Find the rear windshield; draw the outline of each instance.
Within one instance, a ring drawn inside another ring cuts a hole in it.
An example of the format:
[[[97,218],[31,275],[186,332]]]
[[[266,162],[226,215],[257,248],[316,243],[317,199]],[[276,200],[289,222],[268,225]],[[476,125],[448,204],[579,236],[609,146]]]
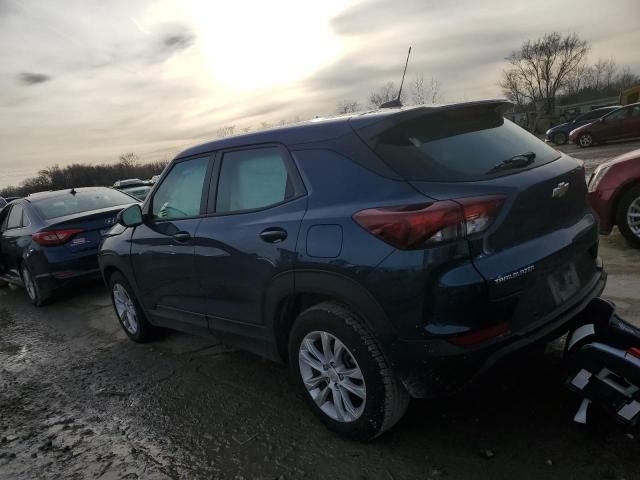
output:
[[[369,141],[380,157],[407,180],[451,182],[474,181],[506,175],[548,163],[558,158],[561,154],[522,128],[504,118],[494,109],[480,107],[458,109],[426,114],[418,118],[409,120],[387,130]]]
[[[140,199],[145,199],[148,194],[151,190],[151,186],[136,186],[134,187],[119,188],[120,190],[128,194]]]
[[[101,190],[79,191],[74,194],[67,192],[54,196],[48,196],[45,198],[32,200],[31,202],[42,218],[47,220],[74,214],[107,208],[128,205],[136,202],[136,200],[130,196],[116,190],[108,189],[99,189]]]

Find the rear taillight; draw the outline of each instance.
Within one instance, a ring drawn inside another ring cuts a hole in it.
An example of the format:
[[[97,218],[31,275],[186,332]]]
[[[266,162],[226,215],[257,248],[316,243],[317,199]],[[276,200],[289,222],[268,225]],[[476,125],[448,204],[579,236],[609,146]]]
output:
[[[360,211],[353,215],[353,219],[361,226],[380,239],[400,249],[420,249],[432,245],[463,238],[467,235],[477,234],[487,229],[496,216],[498,211],[505,201],[503,196],[483,196],[433,202],[424,204],[374,208]]]
[[[44,246],[56,245],[60,245],[65,243],[69,241],[74,235],[83,231],[82,229],[67,229],[63,230],[54,230],[38,232],[32,235],[32,239],[37,243]]]
[[[640,358],[640,348],[636,347],[632,347],[626,352],[638,358]]]

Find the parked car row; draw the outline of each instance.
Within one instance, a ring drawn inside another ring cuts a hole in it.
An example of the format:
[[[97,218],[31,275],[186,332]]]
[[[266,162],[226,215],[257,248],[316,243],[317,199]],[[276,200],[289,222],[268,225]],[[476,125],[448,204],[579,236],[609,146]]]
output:
[[[603,291],[607,277],[598,254],[598,225],[586,198],[601,202],[598,216],[605,217],[607,200],[619,210],[622,199],[631,199],[625,214],[635,228],[636,186],[613,187],[625,162],[617,161],[595,173],[587,187],[583,163],[555,150],[502,116],[509,103],[496,100],[435,107],[391,108],[226,138],[191,148],[176,156],[141,205],[124,193],[111,189],[82,189],[29,196],[0,212],[0,280],[24,285],[31,300],[40,305],[54,289],[72,279],[96,275],[99,268],[109,288],[116,316],[128,337],[137,343],[152,340],[159,326],[219,337],[267,358],[288,363],[306,403],[328,428],[353,438],[372,439],[392,427],[404,414],[410,397],[437,397],[463,391],[500,363],[525,349],[535,349],[568,331],[575,315]]]
[[[574,143],[583,148],[589,147],[603,142],[640,138],[640,102],[622,107],[606,107],[597,109],[579,116],[573,120],[556,126],[548,130],[545,135],[545,140],[561,146],[567,142]]]

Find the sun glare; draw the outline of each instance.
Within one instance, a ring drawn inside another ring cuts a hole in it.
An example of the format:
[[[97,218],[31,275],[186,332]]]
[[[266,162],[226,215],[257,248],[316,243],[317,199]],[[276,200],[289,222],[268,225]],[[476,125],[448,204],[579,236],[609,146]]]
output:
[[[344,6],[344,2],[328,1],[309,2],[296,0],[272,1],[251,1],[213,2],[192,0],[187,3],[188,12],[199,31],[200,45],[214,81],[232,89],[263,89],[296,81],[311,74],[337,57],[341,49],[341,40],[331,31],[329,20]]]

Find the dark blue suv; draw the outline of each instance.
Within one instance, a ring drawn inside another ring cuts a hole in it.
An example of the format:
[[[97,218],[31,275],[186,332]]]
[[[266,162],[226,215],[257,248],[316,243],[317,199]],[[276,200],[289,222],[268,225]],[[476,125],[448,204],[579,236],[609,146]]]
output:
[[[555,150],[503,117],[504,101],[487,101],[436,107],[397,108],[311,122],[214,141],[182,152],[169,166],[141,208],[137,204],[121,212],[118,223],[103,241],[99,262],[121,324],[132,341],[148,341],[156,326],[214,335],[268,358],[288,362],[309,406],[331,429],[362,440],[376,437],[401,419],[410,398],[450,395],[473,383],[496,363],[528,347],[543,344],[568,330],[575,315],[604,288],[606,277],[598,256],[597,222],[587,203],[583,164]]]

